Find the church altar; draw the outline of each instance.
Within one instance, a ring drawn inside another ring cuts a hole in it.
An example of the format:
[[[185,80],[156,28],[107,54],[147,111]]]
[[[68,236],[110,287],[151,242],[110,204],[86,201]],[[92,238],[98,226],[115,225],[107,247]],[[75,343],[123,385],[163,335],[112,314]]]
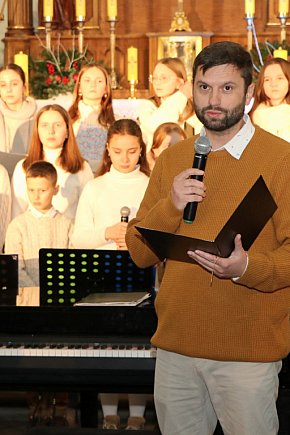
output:
[[[138,117],[139,109],[141,104],[144,99],[113,99],[113,107],[114,113],[117,119],[124,118],[128,118],[136,120]],[[42,100],[36,100],[38,110],[46,105],[53,104],[58,104],[67,110],[72,103],[72,97],[71,93],[66,95],[59,95],[50,99]]]

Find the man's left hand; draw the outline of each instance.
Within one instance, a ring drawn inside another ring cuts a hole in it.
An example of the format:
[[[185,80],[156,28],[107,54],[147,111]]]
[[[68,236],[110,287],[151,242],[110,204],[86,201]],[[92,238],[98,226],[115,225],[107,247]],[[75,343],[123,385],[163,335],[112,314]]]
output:
[[[229,279],[241,277],[245,272],[247,267],[248,261],[247,253],[243,248],[241,240],[241,236],[239,233],[234,240],[235,245],[234,249],[231,254],[228,258],[219,257],[200,250],[192,251],[187,252],[190,258],[194,259],[195,261],[207,270],[214,273],[217,277],[225,279]]]

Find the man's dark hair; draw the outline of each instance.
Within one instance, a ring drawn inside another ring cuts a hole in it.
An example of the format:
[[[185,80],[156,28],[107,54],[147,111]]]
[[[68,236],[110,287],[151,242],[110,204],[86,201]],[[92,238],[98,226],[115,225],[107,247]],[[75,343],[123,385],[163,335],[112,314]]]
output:
[[[252,82],[252,75],[253,67],[250,54],[238,43],[227,41],[222,41],[207,46],[199,53],[194,62],[193,69],[193,82],[199,67],[204,74],[209,69],[215,66],[230,64],[237,68],[240,71],[245,83],[245,91]]]

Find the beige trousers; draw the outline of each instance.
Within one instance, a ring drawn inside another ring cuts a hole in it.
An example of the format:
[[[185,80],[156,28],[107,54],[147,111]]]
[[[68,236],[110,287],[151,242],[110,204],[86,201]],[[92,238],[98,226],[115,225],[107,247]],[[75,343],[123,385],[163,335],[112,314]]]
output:
[[[277,435],[279,426],[276,405],[276,401],[278,394],[278,374],[282,365],[281,361],[271,363],[229,362],[192,358],[158,349],[155,374],[155,384],[154,399],[159,425],[162,435],[213,435],[218,419],[223,429],[224,435]]]

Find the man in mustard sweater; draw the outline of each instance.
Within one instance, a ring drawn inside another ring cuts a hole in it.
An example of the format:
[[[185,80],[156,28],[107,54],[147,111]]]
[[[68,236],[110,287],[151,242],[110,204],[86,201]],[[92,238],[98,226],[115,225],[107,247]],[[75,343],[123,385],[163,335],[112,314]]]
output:
[[[232,42],[219,42],[206,47],[196,58],[193,69],[193,90],[196,114],[204,125],[201,134],[207,136],[212,144],[212,151],[208,157],[204,183],[187,177],[203,173],[199,170],[190,168],[193,160],[195,136],[170,147],[158,159],[136,218],[129,223],[126,238],[127,245],[134,261],[143,268],[161,261],[148,246],[135,227],[135,225],[212,241],[260,175],[262,175],[278,206],[278,207],[247,253],[243,248],[243,241],[240,235],[236,236],[234,250],[228,258],[220,258],[202,251],[188,252],[194,263],[167,260],[163,279],[156,300],[158,326],[151,343],[158,347],[155,378],[155,402],[160,429],[163,435],[212,435],[219,419],[225,435],[276,435],[279,427],[276,406],[278,387],[278,374],[281,368],[281,359],[288,354],[290,347],[289,313],[290,299],[290,148],[288,143],[252,125],[248,116],[244,114],[244,106],[249,103],[253,93],[252,76],[252,64],[250,56],[240,45]],[[196,218],[192,224],[183,223],[183,212],[187,202],[198,201]]]

